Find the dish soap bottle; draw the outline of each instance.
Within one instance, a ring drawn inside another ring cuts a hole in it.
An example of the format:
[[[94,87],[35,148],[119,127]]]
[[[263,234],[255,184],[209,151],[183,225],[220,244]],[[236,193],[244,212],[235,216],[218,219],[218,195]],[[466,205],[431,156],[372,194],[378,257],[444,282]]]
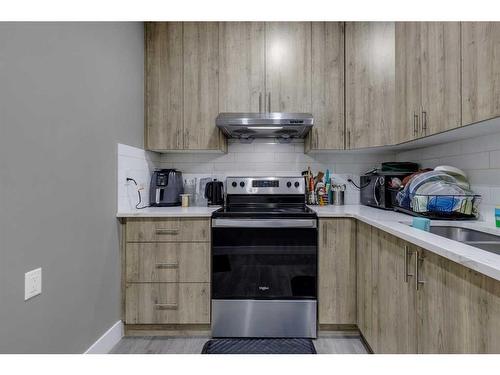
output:
[[[496,206],[495,211],[495,215],[496,227],[500,228],[500,206]]]
[[[325,204],[331,204],[333,203],[331,197],[331,193],[330,174],[329,169],[326,170],[325,181]]]

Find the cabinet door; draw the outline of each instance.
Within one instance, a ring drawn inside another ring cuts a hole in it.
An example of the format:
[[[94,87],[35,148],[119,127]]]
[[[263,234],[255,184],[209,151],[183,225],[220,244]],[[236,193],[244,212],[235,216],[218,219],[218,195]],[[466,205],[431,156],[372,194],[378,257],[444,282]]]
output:
[[[395,109],[395,26],[393,22],[348,22],[345,29],[346,89],[346,121],[347,141],[346,148],[352,149],[385,145],[394,143]]]
[[[377,297],[375,301],[376,323],[377,353],[416,353],[416,333],[415,292],[413,280],[413,276],[410,276],[409,268],[412,258],[416,256],[413,248],[400,239],[385,232],[374,229],[372,241],[377,243],[378,253],[378,271],[376,275],[376,282]]]
[[[420,262],[419,279],[425,282],[417,292],[418,318],[418,353],[500,353],[500,282],[490,278],[428,251],[420,250]]]
[[[260,22],[220,22],[219,27],[219,112],[264,112],[265,88],[265,24]]]
[[[340,22],[313,22],[312,27],[312,112],[314,119],[314,126],[305,142],[306,152],[312,150],[343,149],[344,145],[344,25]]]
[[[420,268],[417,277],[425,282],[417,293],[418,299],[418,353],[467,353],[469,348],[467,341],[468,320],[472,318],[470,308],[467,284],[468,269],[430,252],[420,250]]]
[[[373,263],[377,258],[377,254],[372,251],[372,227],[358,220],[357,225],[356,248],[356,281],[357,313],[357,324],[360,331],[372,350],[376,352],[376,343],[373,321],[373,283],[372,279],[373,267]]]
[[[395,134],[396,143],[403,143],[414,139],[419,136],[421,104],[421,60],[420,23],[416,22],[398,22],[395,27],[396,69],[396,120]]]
[[[460,64],[460,22],[422,22],[420,26],[422,82],[422,96],[421,123],[419,137],[438,133],[461,126],[461,92],[460,77],[461,73]]]
[[[320,235],[319,257],[319,294],[318,298],[319,324],[356,324],[356,263],[355,236],[356,222],[351,219],[320,219]]]
[[[500,22],[465,22],[461,24],[462,65],[462,124],[464,125],[500,116]]]
[[[183,70],[182,23],[176,22],[152,22],[145,25],[145,148],[152,150],[178,150],[183,148],[183,105],[182,90],[183,86],[182,75]]]
[[[266,108],[268,112],[311,112],[311,22],[268,22],[266,26]]]
[[[190,150],[216,150],[221,149],[221,138],[218,129],[215,125],[215,119],[218,113],[218,58],[219,54],[218,45],[219,40],[218,33],[218,22],[188,22],[183,24],[183,51],[184,73],[183,77],[184,87],[183,93],[184,113],[184,148]]]

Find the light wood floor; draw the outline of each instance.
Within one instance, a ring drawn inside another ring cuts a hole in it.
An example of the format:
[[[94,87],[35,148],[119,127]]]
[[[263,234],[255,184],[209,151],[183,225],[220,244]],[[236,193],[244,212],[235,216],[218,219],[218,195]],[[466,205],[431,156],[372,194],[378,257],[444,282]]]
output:
[[[124,337],[112,350],[110,353],[115,354],[200,354],[204,344],[210,339],[206,337]],[[367,351],[360,337],[351,333],[333,333],[321,335],[313,341],[318,354],[366,354]]]

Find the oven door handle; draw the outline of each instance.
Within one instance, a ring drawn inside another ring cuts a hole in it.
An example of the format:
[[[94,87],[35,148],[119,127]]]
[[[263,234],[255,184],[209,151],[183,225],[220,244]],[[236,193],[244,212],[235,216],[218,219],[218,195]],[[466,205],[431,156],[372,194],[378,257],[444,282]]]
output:
[[[212,219],[212,227],[217,228],[289,228],[317,228],[317,219]]]

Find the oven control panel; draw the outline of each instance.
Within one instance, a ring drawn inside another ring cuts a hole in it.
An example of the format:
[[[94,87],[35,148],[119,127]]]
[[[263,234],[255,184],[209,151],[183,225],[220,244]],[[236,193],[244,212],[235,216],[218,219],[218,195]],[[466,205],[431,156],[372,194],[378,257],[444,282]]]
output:
[[[227,194],[305,194],[305,182],[303,176],[295,176],[291,177],[227,177],[226,182],[226,190]]]

